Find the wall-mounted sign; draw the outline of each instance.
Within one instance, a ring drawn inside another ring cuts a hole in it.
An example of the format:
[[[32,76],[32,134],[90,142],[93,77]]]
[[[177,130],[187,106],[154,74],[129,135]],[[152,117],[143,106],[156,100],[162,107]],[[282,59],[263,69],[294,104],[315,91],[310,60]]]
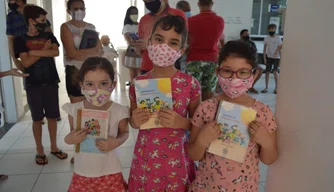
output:
[[[280,5],[274,4],[269,4],[269,12],[278,12],[278,11],[280,7]]]

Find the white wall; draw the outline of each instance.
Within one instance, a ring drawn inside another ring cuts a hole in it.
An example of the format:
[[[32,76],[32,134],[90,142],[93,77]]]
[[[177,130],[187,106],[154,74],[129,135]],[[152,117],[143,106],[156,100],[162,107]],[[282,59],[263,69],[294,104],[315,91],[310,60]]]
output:
[[[289,6],[287,10],[285,28],[280,80],[279,84],[276,109],[276,115],[278,123],[278,141],[280,154],[278,160],[274,165],[269,167],[268,176],[266,186],[266,192],[330,192],[334,191],[333,173],[334,173],[334,154],[333,145],[334,125],[333,121],[334,117],[334,91],[333,78],[334,64],[333,59],[334,29],[333,25],[334,11],[334,0],[294,0],[289,2]]]
[[[86,8],[86,16],[85,20],[90,23],[94,24],[98,32],[100,32],[100,35],[109,35],[112,43],[117,47],[126,46],[125,40],[122,34],[123,25],[126,11],[131,5],[131,1],[129,0],[116,1],[104,0],[85,0]],[[142,14],[141,10],[138,11]]]
[[[48,17],[50,20],[52,24],[52,28],[55,36],[60,44],[59,51],[60,49],[60,54],[59,56],[55,58],[58,72],[61,81],[65,81],[65,75],[64,71],[65,71],[63,63],[63,47],[61,42],[60,33],[60,27],[63,23],[67,21],[66,3],[66,0],[54,0],[50,1],[48,0],[44,0],[45,8],[48,12]],[[60,91],[62,90],[61,88]]]
[[[14,77],[5,77],[1,79],[2,98],[5,111],[6,123],[14,123],[18,121],[24,114],[24,110],[22,100],[22,80],[18,78]],[[4,42],[0,44],[0,67],[1,71],[5,71],[11,69],[12,67],[11,59],[9,53],[8,46],[8,42],[6,34],[6,19],[7,7],[6,9],[7,0],[0,0],[0,12],[2,13],[0,16],[0,42]]]
[[[252,13],[253,0],[214,0],[213,11],[218,15],[224,18],[225,22],[225,27],[224,32],[226,41],[231,40],[239,39],[239,34],[242,29],[251,29]],[[199,0],[188,0],[189,4],[190,2],[192,16],[200,12],[197,4]],[[177,3],[180,0],[168,0],[171,7],[175,8]]]

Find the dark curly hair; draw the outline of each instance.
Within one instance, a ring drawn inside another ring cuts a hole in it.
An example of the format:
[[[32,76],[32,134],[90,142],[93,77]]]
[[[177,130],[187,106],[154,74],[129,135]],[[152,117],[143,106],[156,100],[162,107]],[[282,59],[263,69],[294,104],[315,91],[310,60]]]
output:
[[[48,14],[44,9],[38,6],[31,4],[32,5],[27,5],[25,6],[23,11],[24,19],[27,25],[29,25],[29,19],[35,20],[41,16],[41,15],[45,15],[44,16]]]
[[[246,59],[248,63],[252,66],[253,69],[256,69],[258,65],[257,62],[257,50],[247,42],[240,40],[233,40],[235,41],[230,41],[225,44],[221,51],[219,55],[219,64],[227,60],[228,57],[236,57]]]
[[[186,26],[185,19],[184,21],[183,17],[179,16],[168,15],[168,16],[161,17],[161,18],[157,20],[153,27],[151,35],[152,38],[152,36],[158,27],[159,27],[163,30],[168,31],[174,28],[174,30],[177,34],[181,34],[182,36],[182,40],[181,42],[182,48],[184,47],[187,41],[187,37],[188,33]]]

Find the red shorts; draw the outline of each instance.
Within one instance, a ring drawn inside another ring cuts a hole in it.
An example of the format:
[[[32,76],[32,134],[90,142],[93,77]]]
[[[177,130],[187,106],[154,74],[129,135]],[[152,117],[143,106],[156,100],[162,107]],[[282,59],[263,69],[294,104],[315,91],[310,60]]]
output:
[[[127,185],[123,177],[122,173],[108,175],[100,177],[92,178],[81,176],[75,173],[74,172],[71,183],[69,187],[68,192],[126,192],[127,190]]]

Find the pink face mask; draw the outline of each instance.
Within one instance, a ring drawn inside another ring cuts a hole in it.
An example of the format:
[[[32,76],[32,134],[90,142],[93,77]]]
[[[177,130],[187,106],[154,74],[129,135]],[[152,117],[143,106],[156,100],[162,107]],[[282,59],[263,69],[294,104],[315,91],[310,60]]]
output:
[[[153,63],[155,65],[159,67],[168,67],[174,65],[174,64],[177,60],[177,59],[181,57],[181,51],[176,51],[170,47],[166,44],[160,44],[156,45],[149,45],[147,48],[149,56],[149,57]]]
[[[242,95],[247,92],[248,89],[251,88],[254,81],[254,80],[253,76],[247,79],[242,79],[224,78],[218,76],[218,79],[220,86],[226,95],[233,99],[234,99]]]

